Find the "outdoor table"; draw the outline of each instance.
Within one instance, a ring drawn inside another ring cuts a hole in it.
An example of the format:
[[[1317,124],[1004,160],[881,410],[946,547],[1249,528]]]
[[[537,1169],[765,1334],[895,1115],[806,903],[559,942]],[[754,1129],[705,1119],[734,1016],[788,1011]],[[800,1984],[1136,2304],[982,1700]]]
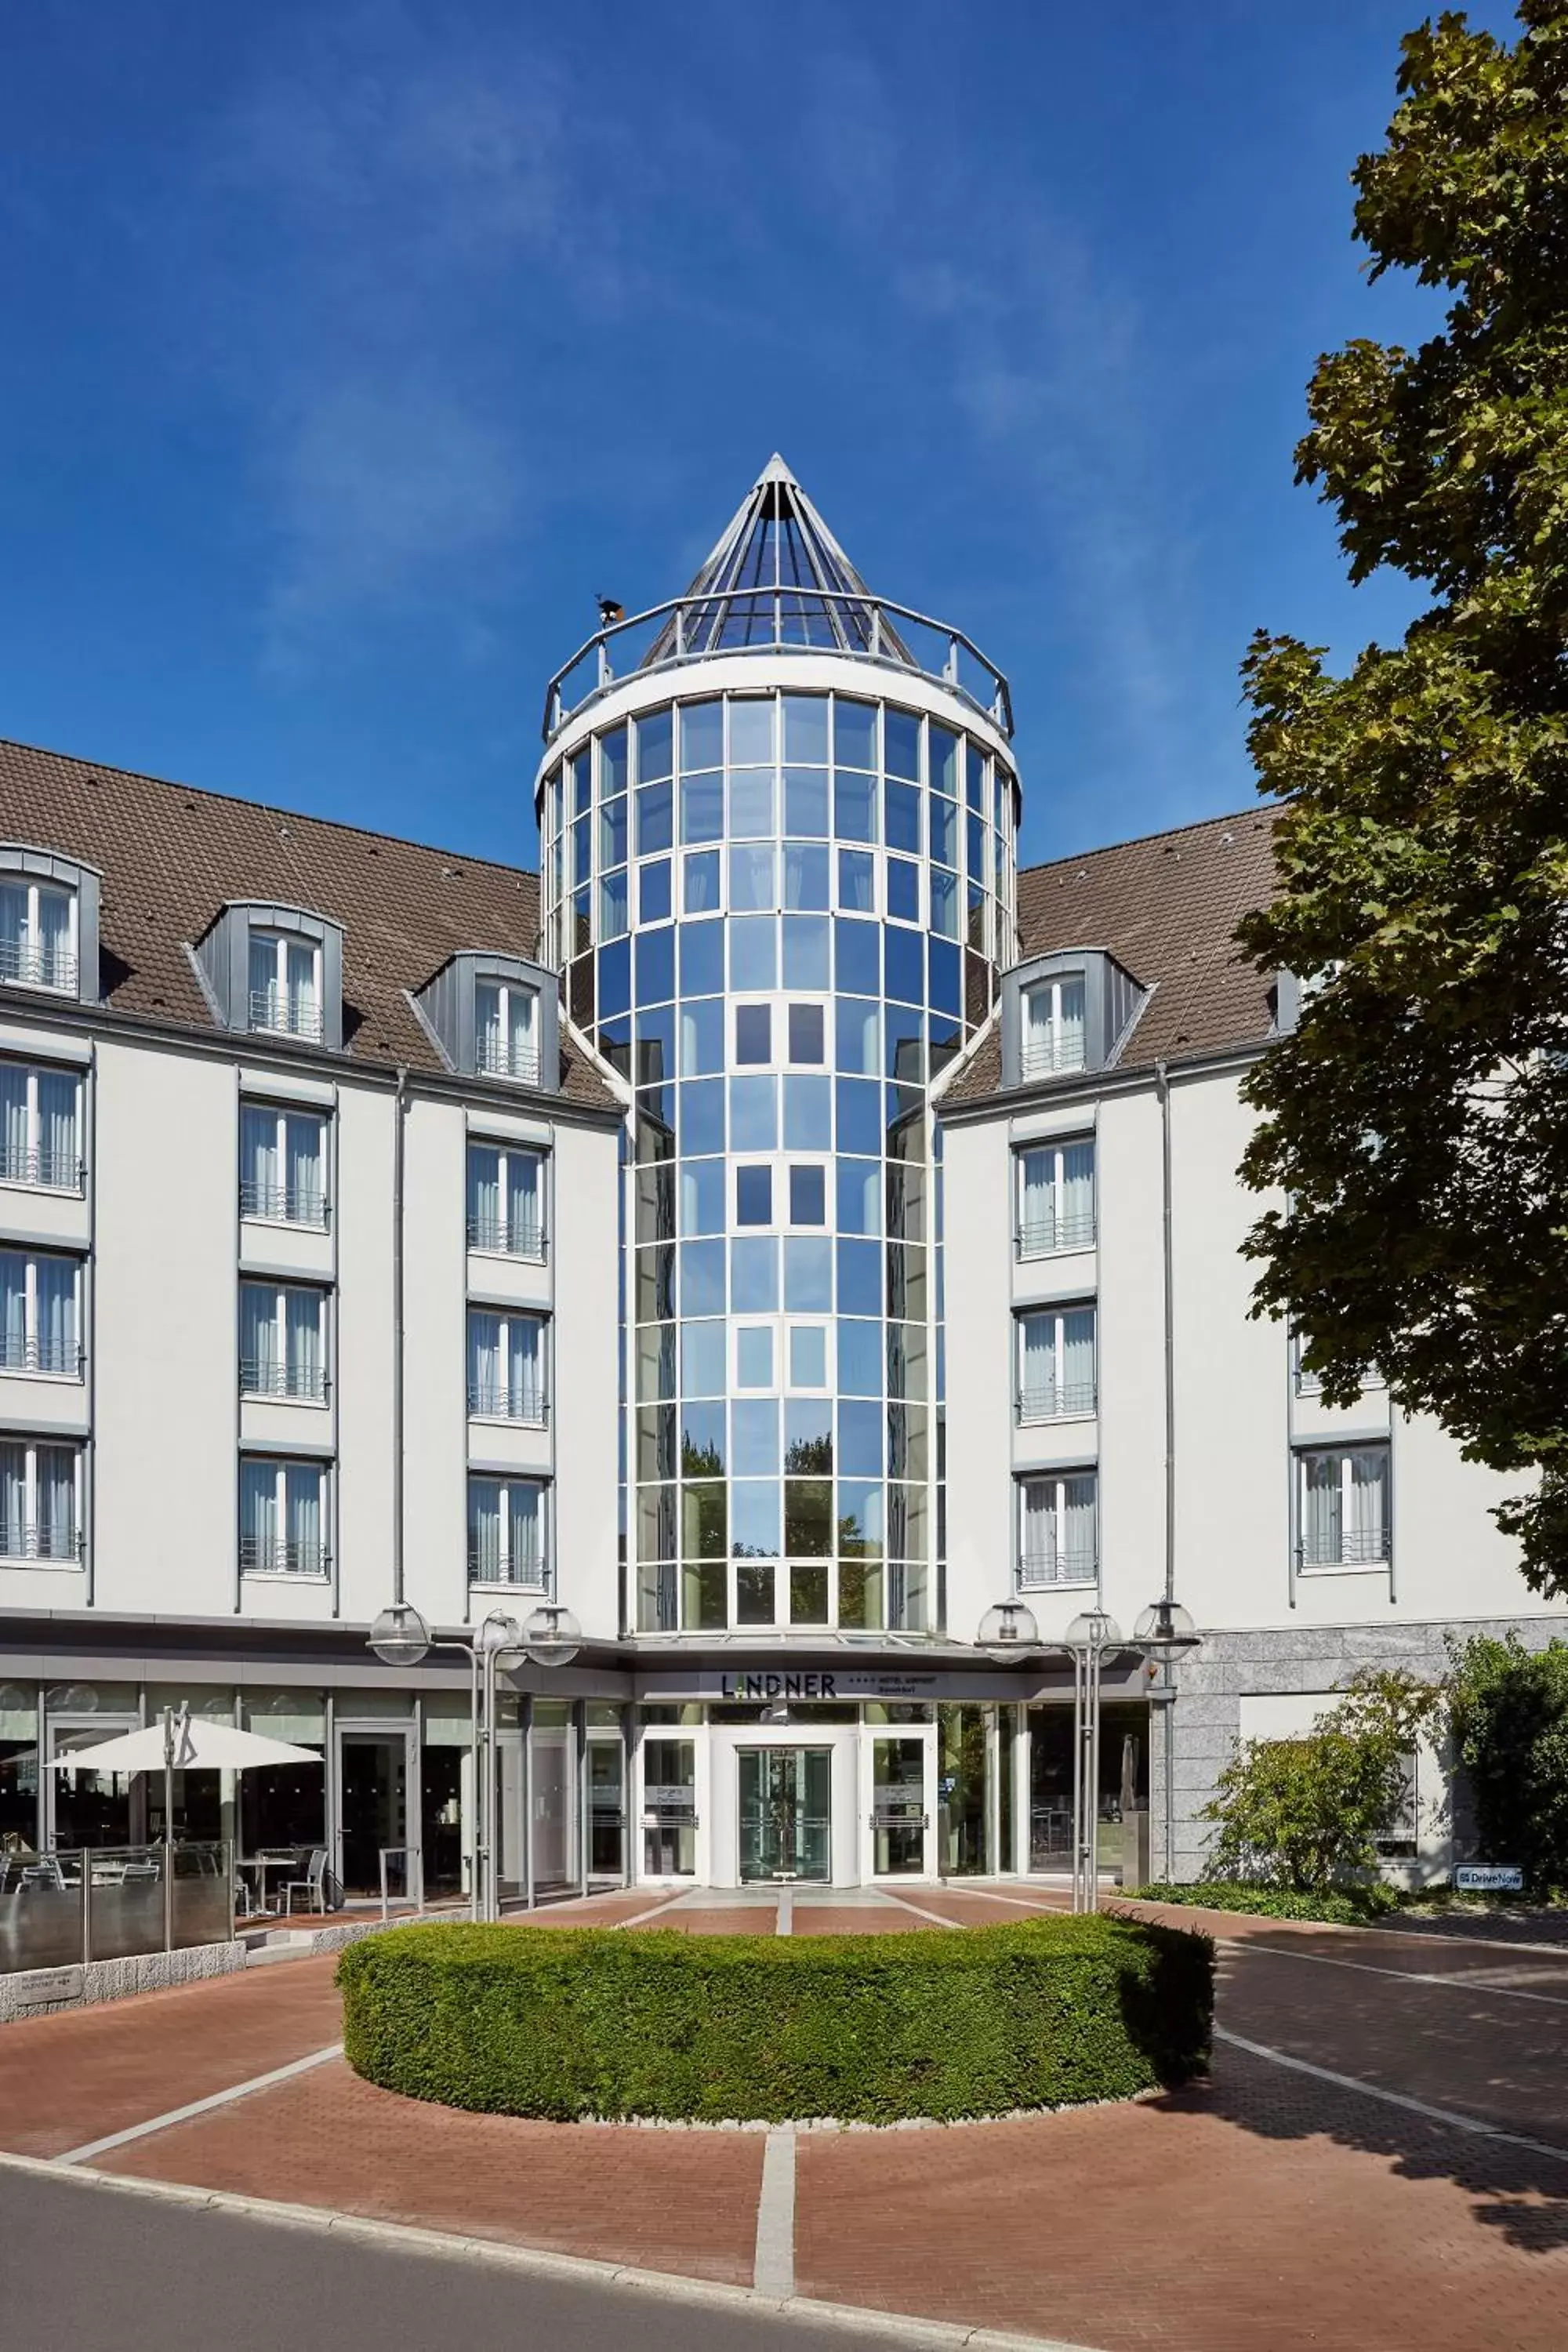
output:
[[[268,1872],[295,1872],[298,1866],[297,1854],[290,1853],[287,1854],[270,1853],[241,1858],[237,1864],[238,1869],[256,1873],[258,1890],[258,1916],[272,1916],[268,1904]]]

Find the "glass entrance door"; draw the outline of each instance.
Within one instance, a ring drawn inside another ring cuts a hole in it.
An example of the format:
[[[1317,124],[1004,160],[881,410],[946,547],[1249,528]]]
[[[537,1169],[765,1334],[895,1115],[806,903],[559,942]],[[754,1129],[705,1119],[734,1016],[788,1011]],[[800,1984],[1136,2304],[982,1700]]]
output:
[[[739,1748],[740,1874],[742,1882],[781,1879],[826,1881],[830,1874],[830,1807],[831,1748]]]
[[[411,1843],[408,1820],[408,1735],[403,1730],[384,1732],[342,1728],[339,1739],[339,1877],[346,1896],[379,1896],[381,1889],[381,1851],[407,1849]],[[412,1857],[398,1850],[396,1862],[389,1862],[389,1885],[401,1894]],[[406,1884],[415,1884],[411,1868]]]
[[[873,1875],[924,1875],[927,1871],[929,1817],[927,1799],[927,1762],[930,1741],[925,1736],[875,1736],[872,1740],[872,1786],[870,1821]]]

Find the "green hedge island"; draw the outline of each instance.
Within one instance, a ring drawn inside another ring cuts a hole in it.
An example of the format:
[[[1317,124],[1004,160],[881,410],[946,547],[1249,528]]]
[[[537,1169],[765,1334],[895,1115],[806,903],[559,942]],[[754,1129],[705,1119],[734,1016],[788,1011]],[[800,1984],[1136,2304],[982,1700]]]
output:
[[[674,2120],[959,2118],[1119,2097],[1182,2082],[1205,2066],[1212,2014],[1213,1949],[1206,1937],[1121,1917],[1054,1917],[952,1933],[914,1931],[881,1937],[789,1938],[456,1925],[412,1927],[369,1938],[345,1951],[340,1963],[346,2056],[365,2079],[405,2095],[472,2110],[560,2120],[643,2116]]]
[[[1139,1900],[1300,1921],[1364,1926],[1405,1907],[1400,1892],[1377,1880],[1308,1891],[1249,1881],[1215,1880],[1200,1882],[1147,1884],[1136,1890]]]

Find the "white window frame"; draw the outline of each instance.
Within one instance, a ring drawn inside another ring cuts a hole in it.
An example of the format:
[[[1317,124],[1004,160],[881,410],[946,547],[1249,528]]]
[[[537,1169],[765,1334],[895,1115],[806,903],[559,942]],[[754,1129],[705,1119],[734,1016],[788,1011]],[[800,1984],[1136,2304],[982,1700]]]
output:
[[[476,1070],[481,1075],[509,1078],[537,1086],[540,1078],[540,1021],[539,989],[531,983],[480,973],[474,981],[474,1045]],[[487,1041],[488,1021],[480,1013],[486,992],[494,992],[500,1042],[499,1048]],[[513,1011],[527,1008],[521,1044],[513,1034]]]
[[[278,1105],[268,1101],[246,1098],[242,1099],[240,1139],[243,1166],[245,1120],[248,1118],[269,1118],[275,1119],[275,1152],[285,1175],[270,1206],[260,1205],[254,1184],[240,1174],[240,1214],[248,1222],[273,1223],[325,1231],[329,1225],[331,1181],[330,1152],[331,1124],[330,1116],[305,1104]],[[287,1129],[289,1120],[310,1118],[320,1129],[321,1190],[314,1214],[303,1213],[288,1180]]]
[[[79,989],[79,905],[78,890],[68,885],[9,869],[0,870],[0,885],[26,892],[26,910],[20,937],[15,940],[0,935],[0,982],[74,996]],[[65,900],[68,909],[67,945],[63,957],[63,972],[58,967],[46,978],[42,965],[43,950],[39,922],[40,902],[46,896]]]
[[[241,1396],[274,1403],[321,1406],[327,1402],[330,1389],[328,1292],[310,1284],[277,1282],[246,1275],[242,1279],[241,1290],[271,1291],[274,1301],[273,1318],[278,1339],[276,1359],[283,1383],[281,1387],[262,1387],[247,1381],[247,1370],[254,1375],[258,1367],[247,1366],[242,1351],[238,1367]],[[318,1311],[318,1358],[320,1371],[320,1392],[300,1392],[290,1385],[295,1376],[289,1354],[288,1300],[292,1297],[314,1298]],[[239,1339],[244,1347],[243,1306]]]
[[[3,1359],[9,1341],[0,1331],[0,1375],[82,1383],[84,1378],[85,1349],[83,1334],[83,1261],[66,1253],[5,1244],[4,1255],[22,1257],[25,1263],[24,1360],[16,1364]],[[72,1270],[72,1316],[75,1336],[75,1363],[68,1368],[39,1362],[37,1276],[40,1262],[68,1265]]]
[[[1019,1425],[1033,1425],[1064,1420],[1093,1417],[1098,1411],[1099,1363],[1098,1308],[1094,1301],[1079,1300],[1020,1311],[1016,1317],[1015,1351],[1016,1411]],[[1091,1318],[1093,1370],[1089,1401],[1065,1404],[1058,1402],[1050,1411],[1030,1410],[1026,1382],[1026,1334],[1030,1322],[1046,1320],[1054,1326],[1051,1351],[1053,1366],[1052,1399],[1060,1400],[1067,1394],[1063,1375],[1066,1350],[1065,1322],[1068,1314],[1088,1313]]]
[[[1024,986],[1020,993],[1020,1076],[1024,1081],[1087,1067],[1087,989],[1083,971],[1066,971],[1041,978]],[[1063,1046],[1063,995],[1068,989],[1076,989],[1080,999],[1079,1025],[1081,1043],[1076,1055],[1069,1055]],[[1043,1025],[1048,1033],[1049,1042],[1044,1048],[1030,1042],[1037,1026],[1033,1014],[1033,1006],[1042,995],[1049,998],[1049,1014]]]
[[[0,1152],[0,1183],[14,1187],[80,1195],[85,1188],[85,1155],[83,1150],[83,1093],[81,1071],[53,1065],[25,1063],[7,1057],[4,1065],[7,1069],[22,1071],[26,1080],[26,1165],[20,1172],[8,1170]],[[65,1077],[72,1080],[77,1097],[73,1120],[76,1140],[75,1161],[68,1181],[45,1173],[39,1104],[39,1081],[45,1077]]]
[[[1017,1146],[1015,1150],[1015,1223],[1017,1257],[1023,1262],[1097,1246],[1098,1237],[1098,1138],[1089,1133],[1037,1140]],[[1052,1162],[1049,1187],[1054,1203],[1051,1241],[1032,1243],[1026,1219],[1026,1162],[1032,1155],[1048,1156]],[[1087,1148],[1091,1153],[1090,1202],[1086,1232],[1067,1232],[1068,1220],[1061,1205],[1066,1192],[1065,1156],[1068,1150]]]
[[[250,928],[247,942],[247,1026],[250,1031],[321,1041],[324,1034],[321,943],[300,932],[258,926]],[[264,988],[257,989],[250,980],[256,947],[269,946],[274,951],[274,976]],[[289,980],[289,952],[302,950],[310,956],[311,975],[308,989],[294,990]]]
[[[5,1541],[11,1531],[9,1524],[0,1517],[0,1567],[80,1568],[85,1555],[84,1490],[85,1447],[68,1439],[6,1433],[0,1435],[0,1444],[21,1447],[25,1456],[23,1516],[20,1549]],[[38,1454],[40,1450],[69,1453],[73,1458],[73,1543],[69,1551],[41,1552],[38,1548]]]
[[[537,1310],[491,1305],[480,1301],[469,1303],[465,1331],[465,1378],[469,1418],[477,1420],[502,1422],[514,1426],[542,1428],[548,1425],[552,1381],[550,1316]],[[513,1328],[521,1324],[539,1327],[538,1361],[540,1370],[538,1408],[536,1413],[514,1412],[510,1408]],[[472,1376],[472,1320],[477,1314],[493,1318],[499,1324],[497,1402],[481,1403]]]
[[[1316,1399],[1321,1395],[1321,1383],[1318,1374],[1305,1368],[1302,1362],[1303,1338],[1300,1331],[1292,1330],[1290,1337],[1290,1365],[1292,1391],[1299,1399]],[[1363,1393],[1382,1392],[1387,1386],[1381,1372],[1375,1366],[1370,1368],[1363,1381]]]
[[[468,1137],[465,1167],[465,1192],[471,1188],[472,1157],[476,1151],[496,1154],[498,1195],[503,1205],[496,1238],[481,1238],[478,1219],[465,1211],[468,1248],[479,1254],[523,1258],[534,1263],[544,1263],[548,1254],[546,1195],[550,1153],[542,1148],[471,1134]],[[531,1160],[534,1165],[538,1213],[536,1232],[521,1239],[512,1233],[505,1205],[510,1198],[510,1172],[512,1160]]]
[[[1098,1588],[1100,1578],[1100,1499],[1098,1469],[1092,1465],[1023,1474],[1015,1478],[1015,1512],[1016,1583],[1019,1592],[1072,1588]],[[1062,1565],[1068,1557],[1062,1538],[1067,1506],[1065,1488],[1070,1480],[1092,1481],[1094,1532],[1091,1559],[1088,1567],[1071,1570]],[[1033,1570],[1024,1549],[1029,1488],[1050,1488],[1051,1556],[1054,1566],[1049,1572]]]
[[[242,1519],[238,1537],[240,1574],[247,1579],[261,1578],[290,1582],[327,1583],[331,1580],[331,1465],[324,1462],[293,1456],[247,1454],[242,1458],[242,1510],[244,1470],[268,1467],[275,1473],[275,1506],[279,1524],[287,1530],[287,1481],[289,1472],[312,1471],[318,1478],[318,1512],[321,1534],[315,1565],[309,1567],[290,1565],[287,1557],[293,1547],[286,1532],[274,1545],[283,1553],[283,1564],[262,1564],[255,1558],[247,1562],[246,1547],[259,1540],[246,1532]]]
[[[1294,1457],[1296,1563],[1298,1574],[1308,1577],[1323,1574],[1388,1574],[1393,1557],[1393,1512],[1392,1445],[1388,1440],[1374,1439],[1367,1442],[1318,1444],[1297,1447]],[[1320,1459],[1338,1460],[1340,1467],[1340,1555],[1332,1559],[1307,1559],[1307,1465]],[[1381,1455],[1383,1465],[1383,1502],[1380,1549],[1375,1554],[1363,1559],[1346,1556],[1356,1549],[1350,1506],[1354,1457],[1370,1454]]]
[[[479,1590],[502,1590],[548,1593],[552,1590],[552,1518],[551,1480],[538,1475],[488,1472],[471,1469],[468,1475],[466,1533],[468,1580],[470,1586]],[[513,1490],[525,1488],[537,1493],[540,1541],[536,1577],[529,1578],[507,1571],[494,1577],[479,1574],[473,1538],[472,1497],[476,1483],[498,1488],[501,1526],[500,1565],[504,1572],[515,1567],[511,1536],[514,1516],[512,1501]]]

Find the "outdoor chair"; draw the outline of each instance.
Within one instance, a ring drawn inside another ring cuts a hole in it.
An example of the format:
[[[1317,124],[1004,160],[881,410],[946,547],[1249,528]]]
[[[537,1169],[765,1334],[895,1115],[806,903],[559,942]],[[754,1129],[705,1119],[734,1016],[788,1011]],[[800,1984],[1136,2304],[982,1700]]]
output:
[[[324,1914],[327,1907],[324,1885],[327,1866],[327,1854],[324,1847],[310,1851],[305,1876],[286,1881],[284,1886],[285,1912],[291,1916],[296,1891],[304,1894],[307,1908]]]

